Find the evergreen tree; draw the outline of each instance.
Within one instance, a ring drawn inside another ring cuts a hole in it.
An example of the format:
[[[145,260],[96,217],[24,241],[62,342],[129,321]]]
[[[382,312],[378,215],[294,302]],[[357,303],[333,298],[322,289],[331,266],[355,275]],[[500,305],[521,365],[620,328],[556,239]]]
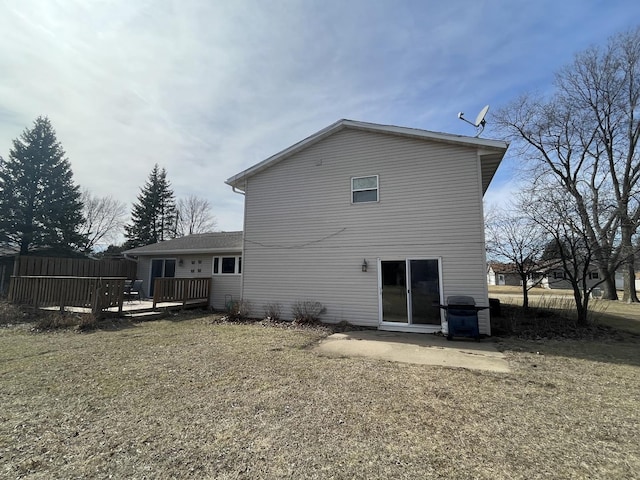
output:
[[[0,243],[19,248],[20,254],[25,255],[35,250],[50,247],[59,250],[76,250],[83,247],[85,239],[79,232],[79,227],[82,222],[82,205],[79,188],[73,181],[70,164],[48,118],[40,116],[35,120],[33,128],[24,130],[20,137],[14,140],[7,160],[0,158]]]
[[[175,237],[176,210],[174,194],[167,179],[166,170],[156,164],[150,174],[148,179],[137,198],[137,202],[133,206],[131,216],[131,224],[125,226],[126,248],[133,248],[154,243]]]

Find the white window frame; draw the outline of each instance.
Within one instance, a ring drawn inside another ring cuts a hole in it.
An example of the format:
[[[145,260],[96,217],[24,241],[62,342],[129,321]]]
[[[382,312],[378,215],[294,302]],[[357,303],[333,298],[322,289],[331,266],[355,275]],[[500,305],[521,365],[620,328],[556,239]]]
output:
[[[222,256],[214,256],[212,260],[212,275],[241,275],[241,265],[242,255],[224,255]],[[225,258],[234,258],[234,272],[222,273],[222,260]],[[217,258],[218,264],[218,272],[215,271],[216,261]]]
[[[379,202],[380,198],[380,194],[379,175],[367,175],[363,176],[351,177],[350,183],[351,189],[351,204],[370,203],[375,203]],[[376,179],[376,189],[371,188],[361,189],[354,189],[354,180],[369,178],[373,178],[374,176]],[[357,192],[372,191],[375,190],[376,194],[376,200],[364,201],[354,201],[354,193]]]

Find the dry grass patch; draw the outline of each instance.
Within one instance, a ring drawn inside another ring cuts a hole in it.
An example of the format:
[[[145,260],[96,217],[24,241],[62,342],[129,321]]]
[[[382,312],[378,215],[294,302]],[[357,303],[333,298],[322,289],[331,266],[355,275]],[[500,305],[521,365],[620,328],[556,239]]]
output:
[[[600,326],[633,333],[640,336],[640,304],[598,299],[592,299],[589,304],[589,319],[594,327]],[[571,321],[575,319],[575,303],[572,296],[561,295],[545,290],[548,294],[529,297],[530,306],[534,317],[540,321],[541,328],[545,328],[545,324],[559,316]],[[523,317],[521,308],[522,302],[522,296],[512,294],[509,290],[517,287],[492,286],[490,296],[494,298],[499,298],[503,305],[507,306],[500,321],[515,324],[522,323]]]
[[[507,340],[500,343],[515,371],[504,374],[385,362],[361,358],[325,358],[306,349],[327,334],[320,330],[274,328],[260,324],[213,324],[207,317],[142,323],[126,329],[80,335],[68,331],[36,335],[24,330],[4,328],[0,335],[0,478],[49,478],[88,477],[141,478],[481,478],[630,478],[640,470],[639,349],[633,339],[613,344],[570,341],[541,343]]]

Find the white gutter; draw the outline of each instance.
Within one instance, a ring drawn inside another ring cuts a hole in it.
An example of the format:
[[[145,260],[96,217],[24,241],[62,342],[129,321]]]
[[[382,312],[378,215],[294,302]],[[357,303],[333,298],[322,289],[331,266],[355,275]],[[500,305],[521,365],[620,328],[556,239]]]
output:
[[[137,255],[135,258],[130,256],[129,254],[123,252],[124,258],[128,260],[131,260],[137,263],[140,260],[137,257]]]

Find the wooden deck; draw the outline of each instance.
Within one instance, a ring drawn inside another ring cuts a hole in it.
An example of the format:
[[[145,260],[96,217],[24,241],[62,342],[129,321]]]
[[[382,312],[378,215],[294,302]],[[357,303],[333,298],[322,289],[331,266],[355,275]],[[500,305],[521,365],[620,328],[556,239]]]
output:
[[[154,298],[136,301],[125,299],[125,277],[80,277],[58,276],[12,276],[9,293],[9,302],[26,305],[41,309],[83,313],[93,313],[96,317],[109,316],[130,316],[137,314],[159,312],[169,310],[208,307],[211,290],[211,278],[156,278],[154,285]]]
[[[150,313],[161,313],[168,310],[178,310],[194,308],[204,308],[208,306],[208,301],[203,299],[195,300],[189,300],[185,303],[182,301],[172,301],[157,303],[154,308],[154,301],[150,299],[140,300],[124,301],[120,314],[118,307],[110,307],[101,312],[106,316],[133,316]],[[85,307],[66,306],[62,311],[77,313],[92,313],[92,309]],[[61,311],[60,306],[49,306],[40,308],[43,310],[56,311]]]

